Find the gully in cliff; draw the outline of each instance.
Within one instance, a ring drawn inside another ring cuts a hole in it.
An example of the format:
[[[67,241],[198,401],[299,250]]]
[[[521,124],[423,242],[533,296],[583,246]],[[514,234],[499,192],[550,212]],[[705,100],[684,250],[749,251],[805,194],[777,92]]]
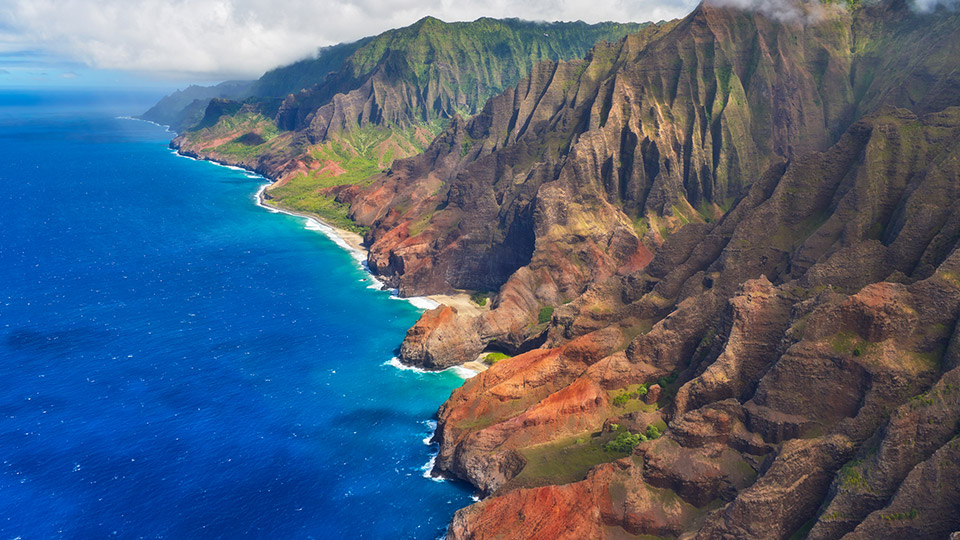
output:
[[[705,2],[682,19],[635,27],[578,55],[539,59],[489,95],[458,92],[491,76],[488,70],[431,37],[459,32],[430,19],[373,52],[357,47],[350,63],[384,67],[355,79],[326,79],[310,90],[281,99],[211,104],[196,130],[174,142],[183,150],[268,172],[276,181],[269,205],[311,213],[362,234],[366,263],[378,279],[404,296],[470,292],[424,313],[400,345],[398,361],[434,371],[476,360],[490,366],[454,392],[438,412],[436,470],[467,480],[486,497],[454,516],[448,537],[577,538],[629,535],[776,538],[941,537],[959,528],[960,503],[955,436],[960,413],[955,332],[960,311],[958,272],[960,91],[954,77],[959,59],[941,52],[960,50],[960,15],[954,9],[881,2],[787,2],[778,7]],[[461,76],[455,88],[438,63],[395,66],[383,51],[391,48],[406,59],[428,49]],[[424,103],[393,99],[410,95],[430,96]]]

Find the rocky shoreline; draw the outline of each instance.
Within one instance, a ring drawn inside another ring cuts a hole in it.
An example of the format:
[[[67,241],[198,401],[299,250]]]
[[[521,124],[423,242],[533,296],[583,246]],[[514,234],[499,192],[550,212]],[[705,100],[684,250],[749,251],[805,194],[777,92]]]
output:
[[[286,209],[280,204],[271,204],[269,196],[267,192],[282,174],[241,160],[233,160],[228,157],[219,155],[215,156],[181,148],[179,137],[170,142],[170,147],[182,156],[230,167],[237,167],[260,176],[269,182],[261,187],[255,195],[257,204],[271,211],[303,218],[315,222],[323,233],[344,249],[352,253],[372,278],[379,278],[366,264],[369,257],[369,250],[364,244],[364,238],[357,233],[340,228],[326,221],[319,215]],[[410,297],[399,296],[410,301],[415,305],[430,312],[441,312],[450,311],[475,316],[487,310],[471,301],[470,294],[464,292],[458,293],[454,292],[450,294],[437,294],[419,295]],[[437,368],[444,369],[457,366],[475,373],[481,373],[489,367],[479,358]],[[404,362],[411,367],[430,369],[424,366],[413,363]],[[381,285],[385,290],[388,285]]]
[[[685,19],[646,28],[616,43],[599,44],[585,60],[542,63],[468,120],[456,116],[422,154],[400,160],[365,184],[327,187],[322,194],[349,209],[348,218],[369,230],[364,239],[370,270],[406,296],[471,289],[493,291],[488,311],[467,314],[448,304],[424,313],[400,346],[404,363],[437,370],[494,352],[505,357],[455,391],[439,410],[436,469],[470,481],[487,497],[455,514],[449,538],[592,538],[643,535],[700,538],[815,538],[942,537],[960,527],[960,215],[960,90],[956,56],[944,57],[943,50],[960,50],[960,15],[925,16],[896,1],[869,5],[829,6],[802,23],[704,3]],[[302,164],[290,156],[264,153],[244,166],[295,175]]]

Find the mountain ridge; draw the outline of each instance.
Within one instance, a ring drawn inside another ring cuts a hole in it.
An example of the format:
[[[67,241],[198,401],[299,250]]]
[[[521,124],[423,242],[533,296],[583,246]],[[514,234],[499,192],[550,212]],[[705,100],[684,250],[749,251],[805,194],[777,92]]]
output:
[[[253,88],[288,78],[300,86],[303,73],[312,71],[321,63],[326,74],[312,85],[283,95],[249,98],[231,105],[212,100],[205,114],[211,119],[175,139],[174,146],[193,155],[244,166],[280,181],[268,192],[273,202],[297,211],[313,212],[343,228],[355,228],[340,205],[316,193],[318,188],[358,182],[390,166],[394,159],[419,153],[454,115],[472,114],[488,98],[524,76],[541,59],[574,57],[585,53],[598,39],[615,39],[644,25],[616,23],[535,23],[516,20],[479,19],[469,23],[445,23],[428,17],[411,26],[391,31],[336,50],[319,59],[268,72]]]
[[[960,219],[955,209],[960,195],[960,57],[960,16],[952,10],[920,15],[896,1],[847,6],[829,5],[807,24],[776,20],[759,13],[702,4],[685,19],[644,27],[616,42],[598,43],[583,60],[538,62],[521,81],[490,99],[469,119],[453,111],[447,126],[420,125],[417,153],[364,169],[370,175],[341,182],[316,181],[307,193],[286,189],[284,164],[247,160],[279,179],[273,193],[336,204],[342,218],[364,230],[370,268],[406,296],[466,289],[491,292],[491,309],[475,316],[445,305],[424,314],[399,347],[403,362],[435,370],[497,352],[500,358],[454,393],[439,411],[437,471],[469,480],[486,497],[456,514],[447,536],[454,538],[534,538],[623,536],[871,538],[900,534],[936,539],[960,528],[960,463],[957,325],[960,318]],[[325,145],[315,152],[350,154],[327,129],[351,115],[329,113],[294,120],[301,140]],[[376,91],[331,107],[376,118]],[[361,130],[354,131],[348,144],[385,149],[398,142]],[[183,151],[218,158],[184,137],[173,143]],[[263,126],[245,124],[224,136],[265,133]],[[246,104],[217,121],[257,112]]]
[[[683,21],[630,36],[614,51],[608,44],[580,63],[544,64],[469,121],[453,123],[422,155],[398,163],[368,188],[339,188],[338,199],[370,227],[370,266],[409,295],[445,287],[484,288],[500,248],[507,257],[527,252],[498,276],[508,275],[489,311],[479,316],[460,316],[453,307],[428,312],[409,333],[401,349],[405,362],[439,369],[486,352],[514,353],[469,382],[440,409],[438,470],[468,479],[490,497],[457,513],[450,537],[551,538],[562,533],[788,537],[810,522],[810,538],[875,537],[898,527],[920,537],[936,537],[960,526],[936,517],[959,503],[956,492],[919,499],[924,486],[903,473],[936,468],[956,454],[950,442],[958,411],[950,393],[956,363],[943,353],[956,327],[954,285],[938,276],[952,274],[958,236],[950,212],[958,176],[949,142],[956,132],[956,14],[914,15],[902,4],[871,5],[802,27],[705,5]],[[557,487],[532,481],[552,461],[577,463],[606,448],[586,441],[609,441],[665,422],[665,437],[638,444],[633,454]],[[931,385],[937,417],[946,419],[944,432],[932,440],[928,453],[903,462],[902,458],[884,458],[865,473],[871,436],[896,449]],[[654,409],[613,402],[639,386],[661,392]],[[899,407],[899,420],[884,440],[885,415],[877,403]],[[511,241],[512,222],[534,231],[534,239]],[[894,498],[864,497],[873,481]],[[885,476],[890,459],[900,459],[898,476]],[[731,58],[729,71],[714,68],[718,58]],[[735,142],[732,149],[710,145],[716,139]]]

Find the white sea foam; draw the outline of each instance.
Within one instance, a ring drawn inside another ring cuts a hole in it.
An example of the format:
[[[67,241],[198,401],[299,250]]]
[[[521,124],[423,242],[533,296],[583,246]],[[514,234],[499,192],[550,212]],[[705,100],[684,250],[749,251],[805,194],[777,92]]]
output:
[[[174,149],[170,149],[171,153],[178,157],[185,158],[194,161],[203,161],[199,159],[188,155],[183,154]]]
[[[392,366],[397,369],[405,371],[410,371],[421,374],[427,374],[432,372],[413,366],[409,366],[402,363],[398,357],[393,357],[382,365]]]
[[[267,182],[259,188],[254,197],[256,205],[272,213],[280,213],[302,218],[306,220],[305,229],[321,233],[341,248],[347,251],[358,264],[363,271],[367,273],[370,281],[369,289],[383,290],[384,284],[370,271],[365,252],[350,245],[338,232],[335,228],[313,217],[287,211],[264,204],[264,193],[271,182],[268,178],[241,167],[226,164],[212,160],[202,160],[229,169],[244,172],[250,178],[261,178]],[[441,304],[426,297],[412,297],[408,298],[400,297],[398,289],[389,289],[392,298],[409,302],[416,308],[424,310],[434,309]],[[171,150],[175,155],[196,161],[201,161],[200,159],[182,154],[175,150]],[[463,378],[469,378],[470,375]]]
[[[462,366],[454,366],[447,369],[451,371],[451,372],[465,380],[471,378],[477,374],[477,372],[469,369]]]
[[[285,211],[263,204],[263,195],[268,185],[263,185],[256,195],[257,205],[275,213],[282,213],[306,219],[305,229],[320,232],[351,255],[363,271],[368,274],[369,283],[368,288],[382,291],[385,285],[372,272],[369,267],[365,252],[350,245],[338,232],[335,228],[313,217]],[[439,303],[426,297],[399,297],[399,289],[389,289],[391,298],[408,302],[418,309],[429,310],[438,307]]]
[[[423,472],[423,477],[432,480],[436,482],[444,482],[447,480],[443,477],[438,475],[434,475],[433,471],[438,452],[434,452],[431,456],[427,463],[420,468]]]
[[[254,200],[257,206],[266,210],[272,213],[281,213],[281,211],[263,203],[263,194],[266,189],[270,184],[266,183],[260,187],[254,196]]]
[[[437,422],[433,420],[428,420],[423,422],[422,422],[430,431],[429,435],[422,440],[425,445],[429,446],[433,444],[433,439],[436,432],[437,426]]]
[[[216,162],[216,164],[229,169],[246,173],[250,172],[249,170],[244,168],[227,164]]]
[[[420,368],[403,364],[398,357],[393,357],[382,365],[391,366],[397,369],[405,371],[411,371],[420,374],[429,374],[450,372],[464,379],[468,379],[476,375],[476,372],[467,368],[460,366],[455,366],[439,371],[430,371]]]
[[[161,124],[156,122],[134,117],[130,116],[118,116],[117,119],[138,121],[147,123],[164,129],[168,132],[172,134],[177,135],[177,133],[171,129],[172,128],[168,125]]]
[[[406,300],[416,307],[426,310],[430,310],[440,306],[440,303],[426,297],[410,297],[401,299]]]
[[[423,443],[428,446],[432,447],[433,451],[427,463],[423,465],[420,469],[423,473],[423,477],[439,482],[445,481],[444,477],[440,475],[434,475],[433,472],[435,465],[436,459],[439,453],[438,445],[433,442],[433,437],[437,428],[437,422],[433,420],[427,420],[420,422],[430,429],[430,433],[427,437],[423,439]]]

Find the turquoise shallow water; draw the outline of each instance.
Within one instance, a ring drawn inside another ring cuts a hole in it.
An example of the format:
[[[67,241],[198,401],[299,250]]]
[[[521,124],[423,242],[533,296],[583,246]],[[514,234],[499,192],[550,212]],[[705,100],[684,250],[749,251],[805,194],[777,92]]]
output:
[[[422,374],[385,365],[420,310],[373,288],[355,259],[321,234],[305,228],[303,219],[269,212],[254,205],[253,196],[263,181],[245,173],[175,156],[165,147],[171,135],[155,125],[115,117],[140,111],[149,103],[98,93],[35,93],[0,91],[0,209],[0,536],[7,538],[197,538],[438,538],[456,509],[470,503],[470,492],[464,485],[425,478],[423,468],[435,450],[425,444],[436,409],[463,380],[454,373]]]

